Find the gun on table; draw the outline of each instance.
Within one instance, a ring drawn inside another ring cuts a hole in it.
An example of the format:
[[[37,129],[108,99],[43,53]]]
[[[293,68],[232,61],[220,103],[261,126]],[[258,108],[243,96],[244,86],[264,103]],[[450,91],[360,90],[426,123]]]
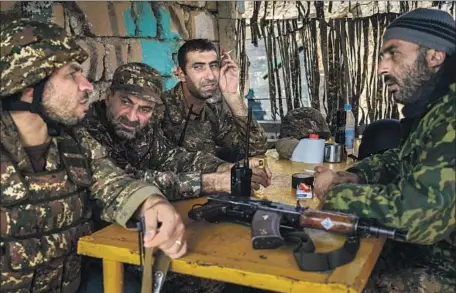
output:
[[[299,231],[304,231],[304,227],[348,235],[347,241],[343,246],[350,251],[348,256],[338,251],[332,255],[328,254],[323,262],[327,262],[327,257],[331,263],[318,265],[302,263],[298,258],[312,258],[315,254],[317,259],[324,254],[318,253],[296,255],[295,249],[295,256],[301,269],[319,271],[333,268],[350,261],[354,258],[359,246],[358,236],[374,236],[379,237],[383,236],[391,239],[407,241],[407,232],[379,225],[374,219],[358,217],[354,215],[330,211],[315,210],[302,207],[298,203],[296,207],[266,200],[225,195],[214,195],[208,197],[208,201],[203,205],[195,206],[188,212],[188,216],[194,220],[204,219],[210,222],[218,222],[227,221],[251,226],[252,240],[252,248],[257,249],[276,249],[285,243],[285,239],[282,234]],[[306,241],[311,241],[309,237]]]

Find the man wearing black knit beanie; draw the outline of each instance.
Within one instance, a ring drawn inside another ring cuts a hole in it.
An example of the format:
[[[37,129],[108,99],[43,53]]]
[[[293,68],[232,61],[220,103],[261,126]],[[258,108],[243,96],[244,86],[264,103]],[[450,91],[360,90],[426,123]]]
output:
[[[405,14],[393,21],[384,33],[378,69],[396,102],[404,105],[402,112],[405,118],[401,120],[402,139],[399,147],[364,159],[346,171],[336,173],[324,167],[316,167],[314,191],[324,202],[324,208],[338,210],[376,219],[381,224],[407,231],[407,243],[387,242],[365,291],[378,293],[421,292],[456,292],[456,201],[455,180],[456,149],[455,145],[456,111],[456,61],[456,21],[447,13],[440,10],[420,8]]]

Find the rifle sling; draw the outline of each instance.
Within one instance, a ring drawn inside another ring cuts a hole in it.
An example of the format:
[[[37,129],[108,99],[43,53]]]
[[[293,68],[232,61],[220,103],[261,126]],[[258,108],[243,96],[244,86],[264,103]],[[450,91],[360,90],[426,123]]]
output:
[[[145,253],[143,267],[143,271],[141,293],[159,293],[165,281],[168,270],[171,262],[170,258],[166,255],[160,250],[156,248],[146,248]]]
[[[360,245],[358,236],[347,236],[347,237],[343,245],[339,248],[329,252],[325,252],[315,253],[315,247],[310,237],[303,231],[298,232],[292,232],[284,236],[287,241],[295,242],[298,244],[294,251],[294,255],[297,263],[301,270],[306,271],[323,271],[332,270],[338,267],[346,264],[352,261],[356,255]]]
[[[153,280],[154,280],[153,289],[152,293],[157,293],[161,292],[161,290],[165,281],[171,262],[171,260],[162,250],[158,250],[155,255],[155,261],[153,267],[153,275],[154,273]]]
[[[154,258],[154,248],[145,248],[145,252],[143,264],[143,271],[142,280],[141,293],[151,293],[153,289],[153,267],[155,259]]]

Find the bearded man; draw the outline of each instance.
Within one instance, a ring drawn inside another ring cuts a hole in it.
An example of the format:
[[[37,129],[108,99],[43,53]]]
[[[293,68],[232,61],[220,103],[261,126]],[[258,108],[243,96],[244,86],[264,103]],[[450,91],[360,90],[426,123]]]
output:
[[[145,64],[139,63],[128,63],[117,68],[105,100],[93,103],[83,124],[90,134],[107,149],[110,156],[116,165],[137,178],[156,184],[169,200],[178,200],[218,192],[231,193],[231,170],[232,164],[224,161],[209,153],[200,151],[188,152],[183,147],[178,147],[165,137],[161,128],[160,122],[163,115],[163,105],[160,98],[162,91],[162,78],[157,70]],[[270,183],[271,174],[269,168],[258,168],[259,163],[258,159],[251,159],[252,174],[252,189],[257,189],[261,186],[267,187]]]
[[[219,192],[231,193],[231,170],[232,164],[224,161],[209,153],[200,151],[190,152],[181,147],[175,145],[164,136],[160,123],[163,113],[163,105],[160,98],[162,91],[162,78],[157,70],[145,64],[139,63],[130,63],[119,66],[116,70],[105,100],[96,102],[92,104],[83,123],[88,132],[106,149],[110,157],[116,165],[135,177],[157,185],[169,200],[179,200]],[[162,292],[207,292],[216,293],[224,290],[225,283],[211,280],[169,273]],[[271,174],[268,167],[258,168],[259,162],[256,158],[250,160],[253,175],[251,181],[252,189],[258,189],[262,184],[265,188],[270,184]],[[128,272],[136,268],[128,267]]]
[[[0,293],[23,292],[86,293],[89,285],[101,279],[102,272],[96,268],[83,266],[85,262],[76,252],[78,239],[92,232],[92,211],[95,205],[104,220],[126,226],[144,216],[147,232],[144,238],[144,247],[157,247],[174,259],[185,254],[187,249],[184,225],[180,216],[156,186],[132,179],[110,161],[104,148],[83,129],[75,126],[85,115],[88,109],[88,94],[94,88],[82,73],[81,64],[89,56],[61,27],[27,19],[20,19],[4,25],[0,32],[1,45],[0,58],[0,97],[1,101],[0,186],[0,216],[1,220],[0,239]],[[138,287],[133,283],[125,281],[126,292],[138,292]],[[85,274],[80,274],[84,267],[89,271]],[[162,222],[161,228],[157,230],[158,222]],[[97,285],[101,289],[102,283]]]
[[[383,37],[383,45],[381,50],[378,71],[383,77],[396,102],[404,104],[403,113],[405,118],[401,122],[402,139],[400,147],[364,159],[346,171],[336,173],[324,167],[316,167],[315,193],[324,201],[324,208],[338,210],[376,219],[382,224],[408,231],[408,243],[391,242],[387,243],[368,287],[369,292],[455,292],[456,282],[455,260],[456,256],[455,160],[455,108],[456,90],[455,75],[456,27],[454,19],[446,12],[432,9],[417,9],[398,18],[390,24]]]

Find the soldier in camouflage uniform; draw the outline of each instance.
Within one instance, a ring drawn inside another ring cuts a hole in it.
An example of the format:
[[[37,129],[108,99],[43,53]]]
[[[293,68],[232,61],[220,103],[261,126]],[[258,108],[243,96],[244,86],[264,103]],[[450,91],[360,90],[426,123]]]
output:
[[[233,164],[224,161],[209,153],[199,151],[189,152],[171,143],[164,135],[160,125],[160,120],[163,116],[163,105],[160,98],[162,91],[162,79],[158,71],[145,64],[137,63],[130,63],[121,66],[115,70],[112,83],[105,100],[96,102],[91,107],[83,123],[89,133],[106,148],[110,156],[117,166],[138,178],[157,184],[169,200],[178,200],[183,198],[196,197],[203,193],[224,192],[230,192],[230,169]],[[270,178],[269,168],[255,168],[256,160],[253,164],[252,188],[258,189],[260,185],[267,186]]]
[[[245,141],[247,125],[247,107],[239,91],[239,79],[238,68],[228,53],[222,51],[222,57],[220,62],[216,47],[210,41],[203,39],[194,39],[186,42],[178,51],[178,66],[177,71],[180,82],[176,87],[164,93],[162,99],[165,106],[165,113],[163,123],[164,134],[176,144],[183,138],[182,146],[191,151],[204,151],[213,153],[227,160],[232,161],[238,160],[245,147]],[[250,138],[249,142],[250,146],[249,155],[252,156],[266,153],[267,147],[267,137],[265,132],[256,120],[252,118]],[[208,99],[213,98],[219,89],[222,97],[220,103],[208,103]],[[192,111],[186,130],[184,130],[190,107]]]
[[[321,137],[319,138],[328,139],[331,134],[328,126],[323,116],[318,110],[308,107],[302,107],[289,111],[282,121],[280,132],[280,139],[276,142],[275,147],[281,159],[290,159],[296,147],[301,139],[309,137],[310,134],[317,134]]]
[[[87,59],[87,54],[59,26],[22,19],[3,25],[0,33],[1,47],[0,63],[1,77],[0,95],[1,99],[1,193],[0,197],[1,219],[0,292],[20,293],[25,292],[77,292],[81,279],[81,258],[75,253],[78,237],[91,233],[91,206],[96,203],[102,212],[103,219],[123,225],[141,215],[145,216],[147,233],[143,244],[148,247],[159,247],[172,258],[181,257],[186,251],[186,241],[184,237],[184,226],[178,214],[156,186],[135,180],[129,177],[109,160],[104,149],[82,129],[70,128],[83,118],[87,109],[88,94],[93,88],[90,82],[82,75],[80,63]],[[160,231],[156,231],[158,221],[163,222]]]
[[[315,193],[323,198],[325,208],[338,210],[376,219],[383,224],[408,231],[408,243],[388,242],[387,243],[365,292],[456,292],[456,244],[455,229],[456,225],[455,182],[455,134],[456,120],[455,116],[456,86],[455,80],[456,26],[451,16],[445,12],[431,9],[417,9],[398,18],[387,28],[380,53],[379,70],[397,102],[404,104],[403,113],[405,118],[401,122],[402,139],[400,147],[362,160],[346,171],[337,173],[322,167],[316,168]]]
[[[117,68],[105,100],[96,102],[92,104],[83,122],[86,129],[96,140],[106,148],[109,155],[116,165],[139,179],[157,184],[169,200],[176,200],[199,196],[203,193],[220,192],[230,192],[230,169],[233,164],[224,161],[209,153],[188,151],[171,143],[164,135],[160,125],[160,120],[163,115],[163,105],[160,98],[162,91],[162,79],[158,71],[148,65],[140,63],[128,63]],[[209,292],[216,293],[224,288],[224,283],[201,279],[169,273],[162,292]],[[271,175],[268,168],[263,169],[253,167],[252,189],[258,189],[260,184],[267,186]],[[258,160],[252,160],[253,166],[258,165]],[[222,172],[216,170],[227,170]]]

